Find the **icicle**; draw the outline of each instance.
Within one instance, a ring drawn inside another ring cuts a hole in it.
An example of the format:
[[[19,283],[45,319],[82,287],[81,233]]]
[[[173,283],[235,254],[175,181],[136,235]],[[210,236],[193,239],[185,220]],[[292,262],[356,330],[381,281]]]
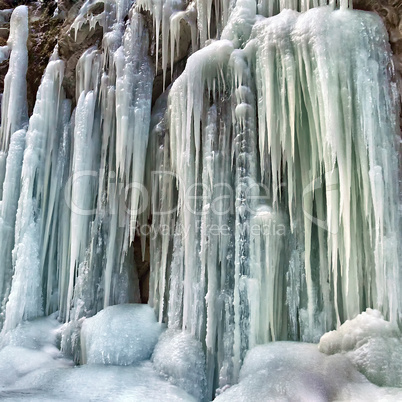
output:
[[[92,221],[94,212],[96,195],[97,173],[96,159],[99,142],[96,134],[94,135],[95,100],[93,90],[86,93],[83,91],[78,101],[75,117],[74,138],[74,145],[72,165],[71,188],[71,222],[70,226],[71,240],[69,278],[67,301],[72,302],[73,293],[75,278],[80,263],[84,261],[90,234],[90,222]]]
[[[4,322],[5,304],[7,301],[11,286],[11,281],[13,272],[12,255],[12,251],[14,247],[15,229],[15,223],[20,187],[20,179],[24,148],[25,150],[25,130],[20,130],[11,135],[10,146],[7,159],[6,172],[3,187],[3,199],[1,203],[0,217],[0,300],[2,301],[0,323]]]
[[[33,114],[30,120],[26,138],[26,149],[24,154],[21,178],[21,190],[18,203],[15,228],[15,246],[13,252],[13,258],[14,274],[9,299],[6,305],[6,313],[3,331],[7,331],[13,328],[23,320],[35,318],[43,314],[42,283],[44,276],[42,265],[47,253],[48,236],[54,234],[44,229],[48,214],[52,215],[54,206],[49,189],[51,185],[51,168],[50,161],[53,155],[58,156],[59,121],[62,117],[61,107],[63,96],[61,85],[64,69],[62,61],[56,59],[50,61],[39,88]],[[50,269],[53,261],[47,261]]]
[[[348,318],[352,318],[368,305],[379,308],[390,317],[397,318],[399,273],[396,242],[396,161],[392,140],[397,126],[394,89],[387,74],[390,58],[385,32],[377,17],[344,9],[332,11],[331,7],[316,8],[301,14],[294,11],[300,6],[293,1],[260,6],[272,13],[280,6],[284,9],[278,16],[266,19],[253,15],[253,2],[241,1],[232,10],[221,38],[190,56],[184,73],[174,82],[169,97],[169,125],[170,149],[163,151],[169,154],[171,168],[177,176],[178,206],[174,255],[168,285],[166,267],[159,268],[161,259],[168,260],[168,253],[159,240],[153,249],[157,255],[151,265],[154,290],[151,297],[159,309],[160,318],[168,316],[170,325],[189,330],[206,343],[209,378],[219,371],[219,387],[230,384],[236,377],[246,350],[257,343],[288,338],[315,341],[323,333]],[[214,198],[223,194],[214,187],[220,180],[235,188],[229,197],[235,210],[225,218],[213,216]],[[215,240],[208,229],[215,223],[228,225],[230,235]],[[252,189],[250,195],[265,200],[253,203],[253,214],[248,210],[242,186]],[[208,25],[208,4],[197,2],[198,20]],[[159,195],[166,185],[160,180],[152,191]],[[306,9],[323,4],[305,2],[301,5]],[[178,13],[173,19],[172,27],[183,17]],[[223,141],[228,141],[234,147],[222,149]],[[254,134],[258,125],[258,151]],[[226,108],[228,92],[233,103]],[[264,232],[269,222],[271,233]],[[249,233],[255,226],[257,233]]]
[[[28,29],[28,8],[25,6],[20,6],[15,8],[12,14],[10,24],[10,34],[8,39],[7,46],[2,48],[2,54],[4,58],[8,58],[8,52],[11,50],[8,71],[4,80],[4,91],[2,96],[1,109],[0,144],[0,198],[2,198],[2,188],[5,175],[6,163],[6,156],[8,149],[11,135],[18,130],[23,128],[28,122],[28,117],[26,93],[26,75],[28,64],[28,53],[27,49]]]
[[[116,53],[116,117],[117,121],[116,146],[116,170],[118,177],[122,179],[126,193],[126,207],[129,212],[129,236],[126,246],[132,241],[134,237],[138,211],[142,208],[140,204],[148,202],[140,197],[146,195],[142,191],[144,176],[146,149],[148,141],[152,92],[153,76],[148,55],[148,35],[144,28],[143,18],[140,14],[133,12],[130,23],[126,31],[122,47]]]

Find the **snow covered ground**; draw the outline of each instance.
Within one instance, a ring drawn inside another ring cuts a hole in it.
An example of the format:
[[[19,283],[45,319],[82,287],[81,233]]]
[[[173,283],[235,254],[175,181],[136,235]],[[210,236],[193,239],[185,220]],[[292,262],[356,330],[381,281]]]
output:
[[[69,328],[58,323],[55,315],[20,324],[15,330],[2,333],[0,337],[0,399],[11,401],[181,401],[208,400],[206,384],[205,359],[202,345],[189,334],[175,330],[166,330],[156,320],[153,310],[147,305],[127,304],[105,308],[94,317],[83,320],[80,337],[81,359],[88,364],[77,365],[61,351],[63,333]],[[378,311],[368,309],[354,319],[346,322],[337,330],[325,334],[318,345],[298,342],[273,342],[255,347],[248,352],[240,372],[239,383],[220,391],[217,401],[389,401],[402,400],[402,388],[401,333],[398,327],[384,320]]]

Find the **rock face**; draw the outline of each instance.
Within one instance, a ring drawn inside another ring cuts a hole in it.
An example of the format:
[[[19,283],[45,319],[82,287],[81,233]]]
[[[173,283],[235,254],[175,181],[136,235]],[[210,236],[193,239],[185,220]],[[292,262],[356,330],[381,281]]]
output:
[[[66,64],[66,70],[63,84],[67,96],[75,101],[75,68],[78,60],[85,50],[92,46],[98,46],[102,39],[103,33],[102,27],[98,25],[93,29],[90,29],[89,24],[84,24],[77,34],[76,39],[74,30],[70,29],[72,23],[76,17],[84,1],[83,0],[73,1],[68,0],[59,2],[59,7],[62,18],[65,18],[60,30],[59,39],[59,54]],[[95,15],[104,10],[97,7],[90,11]],[[94,5],[99,7],[99,4]]]

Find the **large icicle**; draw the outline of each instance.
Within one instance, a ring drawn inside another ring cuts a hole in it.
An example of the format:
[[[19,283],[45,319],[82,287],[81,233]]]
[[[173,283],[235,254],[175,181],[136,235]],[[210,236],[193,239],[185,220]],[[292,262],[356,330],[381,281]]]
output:
[[[28,116],[26,94],[26,75],[28,64],[28,53],[27,49],[28,29],[28,8],[25,6],[19,6],[13,10],[10,22],[10,35],[8,39],[7,45],[11,51],[9,63],[9,68],[4,80],[4,90],[2,99],[1,124],[0,132],[1,144],[1,152],[7,152],[11,134],[20,129],[28,122]]]
[[[22,165],[23,155],[25,147],[25,130],[19,130],[11,136],[10,146],[7,159],[6,172],[3,187],[3,200],[1,201],[0,218],[0,295],[1,305],[0,328],[4,320],[4,310],[10,290],[13,272],[12,255],[12,251],[14,247],[15,229],[15,225],[16,215],[20,190],[20,180]]]
[[[10,51],[9,68],[4,80],[4,91],[2,96],[1,107],[0,146],[0,198],[2,198],[2,188],[5,175],[6,159],[11,135],[18,130],[23,128],[28,122],[26,76],[28,64],[28,53],[27,49],[28,29],[28,8],[25,6],[20,6],[15,8],[12,14],[10,22],[10,34],[7,43],[7,49]]]
[[[380,309],[388,317],[395,320],[400,312],[397,211],[397,161],[393,142],[397,131],[395,89],[391,81],[392,67],[385,29],[377,16],[349,10],[343,1],[340,10],[333,11],[333,6],[313,9],[303,14],[288,9],[271,18],[254,18],[252,2],[237,2],[219,41],[213,42],[190,57],[184,72],[173,84],[169,97],[169,151],[171,168],[177,176],[178,208],[169,283],[165,262],[161,268],[159,261],[169,261],[169,249],[161,238],[153,250],[163,254],[153,261],[151,278],[158,278],[153,296],[161,318],[168,316],[169,325],[189,330],[206,344],[209,381],[222,387],[236,379],[245,350],[257,343],[283,339],[317,340],[321,334],[370,306]],[[216,197],[224,195],[215,189],[219,179],[234,190],[228,195],[235,210],[224,219],[211,212]],[[228,225],[228,236],[214,239],[208,229],[215,223]],[[242,185],[248,188],[251,199],[260,200],[247,206]],[[155,190],[159,195],[168,190],[167,184],[160,180]],[[223,136],[234,145],[222,150]],[[233,103],[230,108],[224,107],[228,95]],[[232,172],[226,173],[225,166],[233,164]],[[253,144],[257,144],[256,127],[258,125],[258,151]],[[302,8],[308,9],[312,4],[303,3]]]
[[[153,77],[148,52],[148,34],[144,27],[143,17],[133,9],[125,29],[122,20],[126,13],[124,4],[118,4],[110,9],[107,18],[119,20],[104,35],[102,51],[91,47],[81,58],[77,67],[77,96],[79,100],[75,114],[74,133],[73,174],[81,176],[71,182],[71,198],[74,203],[82,204],[83,213],[72,210],[71,216],[70,241],[71,245],[70,260],[62,289],[61,310],[63,319],[76,319],[94,314],[104,307],[115,304],[140,300],[137,275],[134,263],[132,242],[136,233],[137,220],[148,201],[144,181],[145,163],[150,121]],[[91,187],[91,191],[82,191]]]
[[[50,217],[54,215],[55,200],[52,196],[52,171],[57,168],[50,163],[52,156],[57,159],[59,151],[60,123],[63,119],[63,93],[61,86],[64,69],[63,62],[58,59],[55,52],[46,70],[37,94],[37,98],[26,136],[26,149],[24,154],[21,178],[21,190],[18,203],[15,228],[15,246],[13,252],[13,258],[14,274],[10,293],[6,308],[6,313],[3,331],[7,331],[15,327],[23,320],[35,318],[43,314],[44,310],[43,302],[47,302],[48,294],[42,294],[42,280],[53,274],[48,271],[55,267],[52,260],[47,258],[49,241],[53,234],[47,228]]]

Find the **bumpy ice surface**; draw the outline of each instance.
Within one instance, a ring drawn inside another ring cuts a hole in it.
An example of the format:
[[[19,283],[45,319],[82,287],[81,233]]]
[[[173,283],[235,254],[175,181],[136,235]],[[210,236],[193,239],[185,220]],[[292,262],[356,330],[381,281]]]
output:
[[[147,305],[135,304],[128,304],[124,305],[118,305],[109,307],[101,311],[93,317],[85,320],[82,326],[81,335],[82,363],[95,364],[131,365],[137,362],[150,358],[153,350],[158,340],[161,330],[161,325],[157,323],[153,309]]]

